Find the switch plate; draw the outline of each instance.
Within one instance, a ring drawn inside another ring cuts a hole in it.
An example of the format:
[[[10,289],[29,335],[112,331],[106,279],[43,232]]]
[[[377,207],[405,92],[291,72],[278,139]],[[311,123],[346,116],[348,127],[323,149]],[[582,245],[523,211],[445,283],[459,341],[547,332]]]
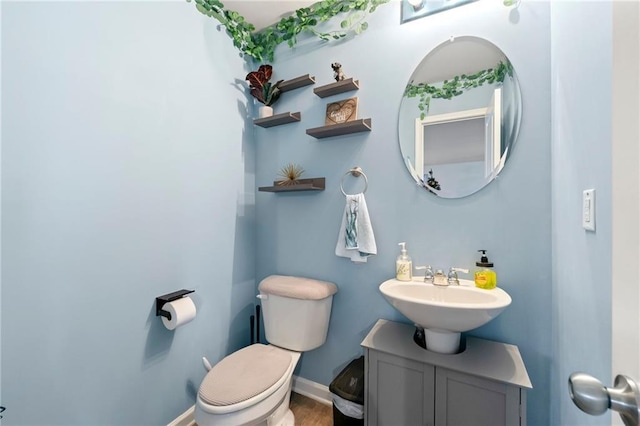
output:
[[[589,189],[583,191],[582,204],[582,225],[585,230],[591,231],[595,231],[595,189]]]

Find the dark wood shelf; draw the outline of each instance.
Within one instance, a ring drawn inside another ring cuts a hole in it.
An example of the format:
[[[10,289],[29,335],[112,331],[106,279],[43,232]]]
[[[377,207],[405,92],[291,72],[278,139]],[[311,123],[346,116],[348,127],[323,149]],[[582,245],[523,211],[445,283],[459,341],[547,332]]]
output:
[[[334,95],[342,93],[359,89],[359,81],[352,78],[349,78],[344,80],[318,87],[314,89],[314,93],[321,98],[323,98]]]
[[[359,119],[343,123],[319,127],[305,130],[307,134],[317,139],[330,137],[367,131],[371,131],[372,127],[370,118],[365,119]]]
[[[285,92],[297,89],[308,85],[315,84],[315,77],[308,74],[289,80],[282,82],[279,86],[281,92]]]
[[[264,192],[283,192],[306,191],[321,191],[325,189],[325,178],[324,177],[320,178],[298,179],[299,183],[294,185],[278,185],[278,181],[274,181],[273,186],[267,187],[259,187],[258,190]]]
[[[292,112],[287,112],[285,113],[277,114],[269,117],[254,119],[254,124],[264,128],[268,128],[270,127],[301,121],[301,112],[290,113]]]

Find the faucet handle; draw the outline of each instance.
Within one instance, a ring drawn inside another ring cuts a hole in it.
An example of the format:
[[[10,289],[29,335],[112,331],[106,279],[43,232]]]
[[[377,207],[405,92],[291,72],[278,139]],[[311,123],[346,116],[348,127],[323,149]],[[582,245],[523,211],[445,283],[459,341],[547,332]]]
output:
[[[447,278],[449,285],[459,285],[459,279],[457,273],[459,272],[464,273],[468,273],[469,271],[468,269],[453,267],[451,267],[448,273]]]
[[[424,282],[427,283],[433,283],[434,279],[434,273],[430,265],[426,265],[428,266],[416,266],[415,269],[418,270],[425,270],[424,278]]]

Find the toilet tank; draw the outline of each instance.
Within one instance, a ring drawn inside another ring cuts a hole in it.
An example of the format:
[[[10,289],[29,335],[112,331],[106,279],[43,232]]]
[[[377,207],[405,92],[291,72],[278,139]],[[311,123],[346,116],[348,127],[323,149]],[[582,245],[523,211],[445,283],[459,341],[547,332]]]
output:
[[[328,330],[333,296],[337,291],[337,286],[333,283],[300,277],[277,275],[272,275],[262,280],[259,287],[266,339],[270,344],[287,349],[297,351],[306,351],[314,349],[324,344]]]

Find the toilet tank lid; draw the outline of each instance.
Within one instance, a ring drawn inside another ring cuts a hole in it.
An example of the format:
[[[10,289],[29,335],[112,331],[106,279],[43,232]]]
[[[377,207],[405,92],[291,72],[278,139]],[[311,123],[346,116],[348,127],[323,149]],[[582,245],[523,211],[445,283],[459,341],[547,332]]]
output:
[[[259,286],[259,291],[269,294],[297,299],[318,300],[331,296],[337,292],[337,287],[334,283],[307,278],[302,277],[278,275],[271,275],[262,280]]]

